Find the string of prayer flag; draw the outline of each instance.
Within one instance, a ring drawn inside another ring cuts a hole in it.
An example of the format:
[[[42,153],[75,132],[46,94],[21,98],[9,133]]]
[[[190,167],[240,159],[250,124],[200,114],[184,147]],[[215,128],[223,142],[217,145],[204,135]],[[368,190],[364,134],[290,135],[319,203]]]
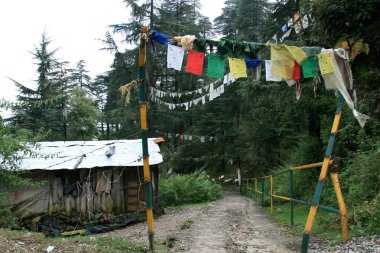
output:
[[[296,84],[297,99],[299,99],[301,92],[301,70],[304,78],[317,78],[319,70],[325,80],[326,89],[334,89],[339,90],[362,127],[364,126],[367,116],[358,112],[346,88],[352,89],[352,75],[348,60],[348,52],[343,48],[336,50],[323,50],[321,53],[321,48],[317,47],[303,47],[289,46],[282,44],[270,44],[271,59],[265,61],[266,73],[266,81],[278,81],[285,80],[290,85]],[[261,60],[255,59],[250,59],[228,58],[230,73],[224,76],[223,85],[227,85],[239,78],[247,78],[247,69],[260,69]],[[201,103],[206,103],[206,97],[210,102],[224,92],[224,88],[213,89],[212,83],[208,94],[189,102],[178,104],[167,103],[156,98],[168,94],[167,92],[157,91],[157,96],[152,98],[158,102],[166,105],[171,109],[178,107],[184,107],[188,109],[192,106]],[[202,75],[205,53],[189,50],[187,57],[186,72],[198,75]],[[180,71],[182,67],[184,52],[183,48],[168,44],[167,59],[167,67]],[[220,57],[213,55],[208,55],[207,76],[214,78],[222,78],[224,73],[225,65],[225,61]],[[302,17],[297,14],[292,21],[283,26],[283,32],[289,33],[290,31],[295,29],[299,31],[309,25],[309,16]],[[152,40],[165,44],[167,42],[168,36],[154,32],[151,36]],[[186,47],[186,49],[191,49],[194,37],[184,36],[181,40],[181,45]],[[169,96],[181,96],[182,93],[174,92]],[[343,59],[343,66],[337,55]],[[225,44],[229,41],[220,41]]]

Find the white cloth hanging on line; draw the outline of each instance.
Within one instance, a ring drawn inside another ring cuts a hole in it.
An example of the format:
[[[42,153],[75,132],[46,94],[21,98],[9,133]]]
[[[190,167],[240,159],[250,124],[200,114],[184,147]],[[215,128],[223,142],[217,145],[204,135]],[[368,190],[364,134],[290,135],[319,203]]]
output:
[[[168,44],[167,57],[167,66],[168,68],[172,68],[176,70],[181,71],[182,67],[182,64],[184,56],[184,51],[182,48],[172,45]]]
[[[266,76],[266,81],[271,81],[276,82],[281,81],[281,78],[279,77],[272,76],[271,71],[271,61],[269,60],[265,60]]]
[[[341,48],[333,50],[334,49],[322,49],[322,52],[332,52],[331,56],[334,64],[335,70],[334,72],[322,75],[325,82],[326,87],[332,89],[338,90],[342,95],[347,104],[352,111],[355,117],[358,121],[361,127],[364,127],[365,123],[369,118],[368,116],[357,111],[348,91],[347,88],[351,86],[351,82],[350,78],[352,77],[351,71],[346,61],[348,61],[348,52]]]

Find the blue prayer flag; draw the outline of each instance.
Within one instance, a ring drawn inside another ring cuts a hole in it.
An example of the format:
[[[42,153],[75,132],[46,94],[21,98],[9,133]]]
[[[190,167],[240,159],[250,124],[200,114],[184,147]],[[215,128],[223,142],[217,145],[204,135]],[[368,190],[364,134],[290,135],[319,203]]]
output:
[[[262,60],[256,59],[245,59],[247,69],[254,69],[256,68],[261,64]]]

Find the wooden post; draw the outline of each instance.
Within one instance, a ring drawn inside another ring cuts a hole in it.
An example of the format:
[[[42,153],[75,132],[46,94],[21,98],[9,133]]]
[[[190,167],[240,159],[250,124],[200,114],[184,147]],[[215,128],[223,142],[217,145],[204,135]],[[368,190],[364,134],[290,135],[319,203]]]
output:
[[[146,203],[147,225],[148,232],[149,248],[151,252],[154,252],[154,232],[153,219],[152,190],[151,173],[149,163],[148,140],[147,115],[147,94],[145,82],[145,75],[146,53],[146,45],[147,41],[148,31],[147,27],[142,27],[140,36],[139,59],[138,65],[139,69],[140,95],[140,110],[141,132],[142,143],[143,159],[143,167],[145,188],[146,198]]]

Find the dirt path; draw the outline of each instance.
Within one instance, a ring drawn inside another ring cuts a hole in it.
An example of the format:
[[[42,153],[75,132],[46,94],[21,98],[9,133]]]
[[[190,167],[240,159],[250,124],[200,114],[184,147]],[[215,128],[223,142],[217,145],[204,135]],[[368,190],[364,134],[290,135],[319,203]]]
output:
[[[251,200],[241,195],[237,192],[225,192],[223,198],[206,206],[191,206],[173,210],[155,220],[156,241],[162,243],[166,241],[173,241],[171,252],[211,253],[275,252],[294,252],[299,251],[299,246],[295,246],[295,242],[299,243],[299,238],[292,237],[280,231],[277,224],[269,217]],[[107,234],[113,236],[119,236],[131,240],[146,243],[146,229],[145,224],[139,224]]]

